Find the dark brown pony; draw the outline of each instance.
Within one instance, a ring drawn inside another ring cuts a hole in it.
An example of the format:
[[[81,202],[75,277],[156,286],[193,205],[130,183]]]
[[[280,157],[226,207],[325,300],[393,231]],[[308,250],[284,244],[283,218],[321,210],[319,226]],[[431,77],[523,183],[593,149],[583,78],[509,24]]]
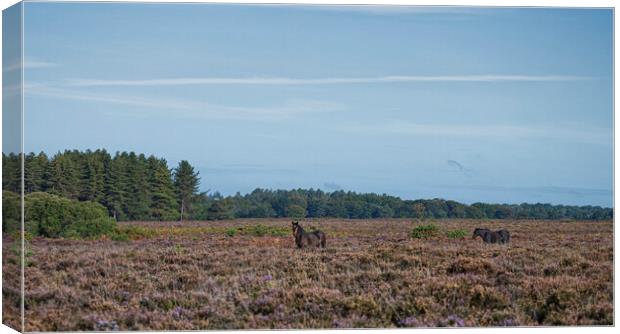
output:
[[[305,232],[303,228],[299,224],[299,222],[292,222],[292,227],[293,233],[297,247],[300,248],[310,246],[326,248],[326,237],[324,233],[320,231]]]
[[[476,228],[473,233],[472,239],[474,239],[479,236],[485,243],[499,243],[501,244],[508,243],[510,239],[510,233],[506,230],[492,231],[488,229]]]
[[[510,232],[504,229],[500,230],[496,232],[499,233],[501,235],[503,243],[508,243],[510,240]]]

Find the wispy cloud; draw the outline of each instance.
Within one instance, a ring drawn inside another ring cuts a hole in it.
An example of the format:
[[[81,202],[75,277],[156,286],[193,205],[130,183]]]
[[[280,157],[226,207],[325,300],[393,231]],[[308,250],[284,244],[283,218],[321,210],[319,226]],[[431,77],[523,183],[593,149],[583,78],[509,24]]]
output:
[[[261,120],[276,120],[287,119],[306,114],[328,113],[340,111],[344,107],[339,104],[326,101],[306,100],[296,100],[292,99],[278,105],[261,107],[246,107],[217,105],[201,101],[182,99],[170,99],[159,97],[147,97],[122,94],[103,94],[73,90],[52,88],[41,86],[34,86],[26,90],[26,96],[35,96],[58,99],[114,104],[137,107],[147,107],[151,116],[155,114],[157,110],[168,111],[173,109],[178,117],[201,119]],[[133,112],[142,113],[138,109]],[[168,114],[164,112],[162,116]]]
[[[66,85],[83,87],[96,86],[174,86],[197,85],[320,85],[365,84],[401,83],[420,82],[538,82],[561,81],[575,81],[591,79],[590,77],[567,75],[497,75],[450,75],[412,76],[406,75],[366,77],[334,77],[312,78],[278,77],[207,77],[185,78],[168,78],[125,80],[81,79],[69,79]]]
[[[20,96],[22,93],[22,89],[23,87],[23,91],[31,90],[32,89],[36,89],[45,85],[43,85],[38,84],[34,83],[30,84],[30,83],[22,85],[20,84],[19,80],[12,80],[8,79],[2,87],[3,93],[5,96],[9,96],[13,97],[16,96]],[[12,84],[10,83],[17,81],[17,84]]]
[[[428,14],[448,16],[455,16],[460,17],[470,15],[480,15],[480,10],[474,10],[468,7],[450,6],[422,6],[400,5],[371,5],[367,4],[355,5],[322,5],[318,4],[302,5],[296,5],[276,4],[275,6],[290,9],[336,12],[357,13],[382,16],[391,15],[428,15]]]
[[[424,124],[401,120],[392,120],[381,123],[373,124],[348,124],[340,129],[347,132],[380,135],[398,135],[413,136],[446,137],[511,138],[552,138],[568,140],[579,142],[598,144],[612,144],[612,134],[611,130],[587,130],[579,128],[572,128],[556,126],[519,125],[487,124],[482,125],[474,124]]]
[[[3,68],[3,72],[6,72],[18,70],[22,68],[26,69],[43,68],[55,67],[59,65],[58,64],[50,62],[31,59],[25,59],[23,63],[19,59],[9,65]]]
[[[173,100],[159,99],[147,99],[123,95],[101,94],[75,91],[41,87],[35,87],[26,90],[26,95],[36,96],[40,96],[49,98],[71,100],[82,101],[99,102],[113,104],[119,104],[133,106],[160,108],[169,109],[185,109],[190,107],[186,102]]]

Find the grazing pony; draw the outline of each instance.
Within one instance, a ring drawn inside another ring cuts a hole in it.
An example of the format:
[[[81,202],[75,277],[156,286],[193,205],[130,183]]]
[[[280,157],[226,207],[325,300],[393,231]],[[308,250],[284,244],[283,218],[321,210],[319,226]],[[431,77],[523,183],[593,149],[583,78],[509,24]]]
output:
[[[499,233],[501,235],[503,243],[508,243],[510,239],[510,232],[504,229],[500,230],[496,232]]]
[[[485,243],[499,243],[501,244],[508,243],[510,238],[510,234],[507,230],[493,231],[488,229],[476,228],[473,233],[472,239],[474,239],[479,236],[480,236]]]
[[[292,227],[293,233],[297,247],[300,248],[311,246],[326,248],[326,237],[324,233],[320,231],[306,232],[304,230],[299,224],[299,222],[292,222]]]

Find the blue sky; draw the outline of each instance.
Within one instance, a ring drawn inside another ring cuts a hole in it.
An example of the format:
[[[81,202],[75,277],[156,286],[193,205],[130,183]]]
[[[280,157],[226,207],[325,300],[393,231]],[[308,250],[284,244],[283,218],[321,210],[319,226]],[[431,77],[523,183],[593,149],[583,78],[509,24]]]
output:
[[[25,3],[25,150],[52,152],[67,149],[133,150],[166,158],[171,166],[186,158],[201,172],[201,190],[218,190],[225,194],[250,191],[256,187],[337,189],[394,194],[408,199],[441,197],[470,203],[477,201],[514,203],[529,202],[612,206],[613,151],[612,64],[612,10],[597,9],[491,9],[467,7],[361,7],[152,4],[109,4]]]
[[[16,153],[21,151],[21,120],[22,122],[21,105],[22,95],[20,94],[22,85],[21,78],[21,55],[22,50],[21,41],[21,36],[19,32],[21,28],[21,13],[20,6],[15,5],[8,8],[3,11],[2,30],[2,63],[3,68],[2,89],[3,93],[2,104],[2,146],[3,152],[12,152]]]

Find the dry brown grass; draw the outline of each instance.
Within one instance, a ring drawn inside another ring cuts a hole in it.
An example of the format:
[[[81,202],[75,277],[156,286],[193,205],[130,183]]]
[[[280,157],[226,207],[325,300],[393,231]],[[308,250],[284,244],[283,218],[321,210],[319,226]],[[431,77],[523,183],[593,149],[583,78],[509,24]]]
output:
[[[497,221],[446,220],[437,222],[442,232],[457,229],[472,231],[475,227],[506,228],[512,232],[510,245],[484,245],[480,240],[447,238],[444,233],[431,239],[411,239],[408,234],[417,223],[403,220],[327,221],[301,223],[322,229],[329,236],[326,250],[296,250],[291,236],[286,237],[238,235],[226,237],[226,229],[259,223],[271,227],[289,227],[290,221],[238,220],[232,221],[177,223],[130,223],[151,230],[149,236],[127,242],[36,239],[32,241],[32,265],[26,268],[26,331],[79,330],[131,330],[265,328],[401,327],[470,326],[569,325],[613,324],[613,222]],[[19,296],[8,293],[5,297],[5,320],[16,321],[17,313],[11,311],[11,305],[19,305]],[[5,252],[5,281],[17,280],[11,269],[11,252]]]

